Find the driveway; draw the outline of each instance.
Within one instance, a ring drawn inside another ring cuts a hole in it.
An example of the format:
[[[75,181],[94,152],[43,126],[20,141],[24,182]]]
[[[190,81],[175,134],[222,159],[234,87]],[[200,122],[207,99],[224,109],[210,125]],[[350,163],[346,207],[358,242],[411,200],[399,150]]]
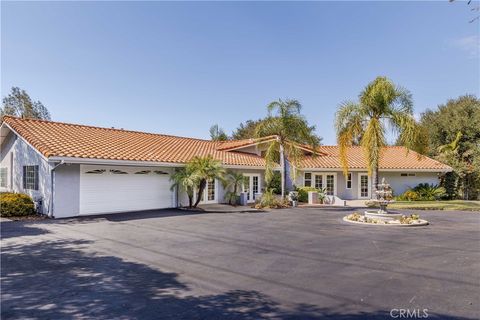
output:
[[[2,319],[58,319],[67,318],[88,319],[258,319],[263,318],[286,319],[391,319],[390,314],[399,318],[401,309],[407,309],[419,318],[427,313],[429,319],[480,319],[480,214],[464,212],[421,212],[421,216],[431,222],[431,226],[411,228],[386,228],[348,224],[340,220],[349,211],[309,209],[283,209],[266,213],[190,214],[174,210],[122,214],[99,217],[24,223],[20,222],[1,222],[2,247],[1,260]]]

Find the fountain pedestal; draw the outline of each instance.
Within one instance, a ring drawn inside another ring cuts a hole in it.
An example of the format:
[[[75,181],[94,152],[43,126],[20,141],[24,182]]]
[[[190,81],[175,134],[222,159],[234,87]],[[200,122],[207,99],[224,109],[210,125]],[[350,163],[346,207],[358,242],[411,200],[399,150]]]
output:
[[[389,184],[386,183],[383,177],[381,184],[378,184],[375,191],[376,195],[376,199],[372,199],[371,201],[379,204],[380,208],[379,210],[368,210],[364,212],[364,216],[368,218],[377,219],[387,221],[397,220],[401,218],[403,214],[397,213],[388,212],[387,209],[388,204],[393,203],[392,196],[392,190]]]

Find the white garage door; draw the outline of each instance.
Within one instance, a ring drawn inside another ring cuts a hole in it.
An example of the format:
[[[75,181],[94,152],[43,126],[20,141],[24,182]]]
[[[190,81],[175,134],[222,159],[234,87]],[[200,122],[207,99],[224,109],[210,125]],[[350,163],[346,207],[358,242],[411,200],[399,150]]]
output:
[[[173,199],[172,191],[170,191],[170,184],[168,172],[153,168],[126,167],[110,166],[100,166],[82,165],[80,177],[80,214],[84,215],[91,214],[156,209],[172,207]]]

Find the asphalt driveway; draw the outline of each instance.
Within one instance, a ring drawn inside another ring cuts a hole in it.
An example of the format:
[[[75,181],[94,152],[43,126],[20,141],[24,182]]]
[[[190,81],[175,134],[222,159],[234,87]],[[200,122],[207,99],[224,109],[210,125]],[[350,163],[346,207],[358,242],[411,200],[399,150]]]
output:
[[[431,222],[431,226],[411,228],[387,228],[353,225],[340,221],[347,211],[321,211],[317,209],[286,209],[263,213],[189,214],[174,210],[124,214],[84,219],[74,219],[27,223],[19,222],[1,222],[1,319],[59,319],[66,318],[89,319],[259,319],[263,318],[286,319],[391,319],[390,313],[398,318],[402,309],[407,309],[418,318],[427,314],[429,319],[480,319],[480,214],[464,212],[422,212],[421,216]]]

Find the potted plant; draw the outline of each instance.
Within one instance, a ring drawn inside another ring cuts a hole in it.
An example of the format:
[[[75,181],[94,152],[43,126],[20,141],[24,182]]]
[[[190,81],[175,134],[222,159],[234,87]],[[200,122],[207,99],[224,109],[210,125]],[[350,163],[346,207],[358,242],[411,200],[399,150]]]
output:
[[[322,188],[318,193],[318,202],[322,204],[324,203],[326,196],[326,188]]]

